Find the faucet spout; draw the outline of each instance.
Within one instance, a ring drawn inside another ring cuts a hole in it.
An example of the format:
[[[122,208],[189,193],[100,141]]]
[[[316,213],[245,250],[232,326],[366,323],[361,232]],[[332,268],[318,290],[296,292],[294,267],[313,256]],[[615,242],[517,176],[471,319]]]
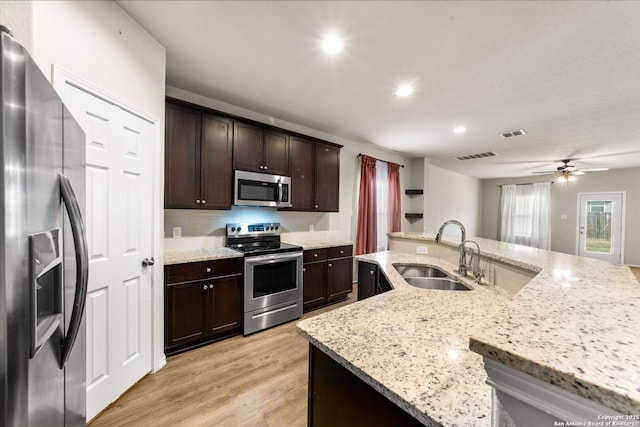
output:
[[[447,225],[452,224],[459,226],[461,230],[461,242],[464,242],[466,239],[466,231],[464,226],[460,221],[451,219],[447,221],[441,225],[437,234],[435,238],[435,243],[440,243],[441,238],[444,230]]]
[[[464,244],[466,240],[466,231],[464,225],[460,221],[451,219],[447,221],[441,225],[437,234],[435,238],[435,243],[440,243],[443,231],[447,225],[452,224],[456,225],[460,228],[461,232],[461,243],[459,247],[460,249],[459,266],[457,272],[462,275],[466,275],[467,270],[466,255],[464,249]]]

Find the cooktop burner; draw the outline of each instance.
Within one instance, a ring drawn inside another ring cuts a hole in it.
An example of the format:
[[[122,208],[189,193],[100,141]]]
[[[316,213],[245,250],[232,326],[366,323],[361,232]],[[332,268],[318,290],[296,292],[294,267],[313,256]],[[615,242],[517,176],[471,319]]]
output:
[[[245,256],[255,256],[273,253],[277,253],[302,251],[302,247],[280,242],[280,223],[260,223],[258,224],[227,224],[226,229],[227,247],[245,253]]]

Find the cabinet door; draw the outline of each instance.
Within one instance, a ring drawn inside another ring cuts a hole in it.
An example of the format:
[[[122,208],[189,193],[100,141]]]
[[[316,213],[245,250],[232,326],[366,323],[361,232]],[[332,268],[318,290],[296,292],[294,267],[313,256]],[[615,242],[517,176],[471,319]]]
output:
[[[325,274],[326,268],[326,262],[319,262],[315,263],[303,264],[303,310],[306,311],[317,306],[323,305],[326,301],[326,278]]]
[[[209,333],[216,334],[239,328],[241,324],[242,298],[241,283],[241,276],[233,276],[216,279],[209,281],[214,287],[209,289],[207,297],[208,301],[208,310],[207,314],[208,320],[208,329]]]
[[[251,171],[264,172],[263,166],[263,141],[264,133],[262,129],[235,120],[234,125],[233,148],[233,159],[234,168]]]
[[[362,300],[370,297],[376,294],[376,290],[378,278],[378,270],[377,265],[360,261],[358,264],[358,300]]]
[[[199,151],[201,116],[198,111],[167,103],[166,107],[165,140],[165,208],[196,208],[201,206],[195,201],[200,199],[199,190],[200,183],[199,166]]]
[[[327,261],[327,299],[330,300],[338,299],[346,297],[352,290],[352,258],[341,258],[339,259],[331,259]]]
[[[298,137],[292,136],[290,140],[291,155],[290,156],[291,178],[291,196],[292,206],[291,210],[302,211],[314,211],[314,187],[313,183],[314,163],[314,142]]]
[[[206,333],[206,297],[208,290],[208,281],[204,280],[176,285],[167,286],[167,314],[165,327],[167,328],[165,347],[171,347],[186,344],[200,339],[204,337]]]
[[[232,187],[232,122],[227,119],[207,114],[202,114],[201,148],[200,153],[200,176],[201,202],[199,206],[210,209],[230,209],[232,203],[231,199]]]
[[[335,212],[339,212],[339,163],[340,149],[332,145],[316,142],[315,149],[315,210],[320,211]]]
[[[264,167],[263,171],[267,173],[289,176],[289,135],[270,131],[266,131],[264,142]]]

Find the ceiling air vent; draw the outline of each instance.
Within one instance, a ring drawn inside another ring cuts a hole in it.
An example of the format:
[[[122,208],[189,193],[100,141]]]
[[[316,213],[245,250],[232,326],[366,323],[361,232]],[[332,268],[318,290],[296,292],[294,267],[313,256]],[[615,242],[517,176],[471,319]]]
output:
[[[497,153],[490,151],[492,152],[486,152],[469,155],[456,157],[456,159],[460,161],[476,159],[489,157],[493,157],[497,156]]]
[[[526,134],[526,132],[522,129],[518,129],[520,130],[510,131],[512,132],[501,133],[502,137],[507,138],[515,136],[520,136]]]

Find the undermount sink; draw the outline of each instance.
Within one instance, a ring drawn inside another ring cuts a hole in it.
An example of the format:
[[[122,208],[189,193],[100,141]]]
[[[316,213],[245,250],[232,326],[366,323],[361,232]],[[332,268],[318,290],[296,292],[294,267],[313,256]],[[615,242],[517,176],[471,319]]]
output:
[[[472,290],[455,279],[449,277],[446,272],[431,266],[425,266],[403,265],[393,265],[400,275],[404,278],[406,282],[415,287],[423,289],[442,290],[467,291]]]
[[[449,276],[446,273],[434,267],[426,266],[400,265],[394,265],[394,267],[403,278],[409,278],[413,277],[426,278],[428,277],[445,278]]]
[[[468,291],[472,290],[454,279],[439,277],[405,277],[405,281],[411,285],[423,289],[440,290],[463,291]]]

